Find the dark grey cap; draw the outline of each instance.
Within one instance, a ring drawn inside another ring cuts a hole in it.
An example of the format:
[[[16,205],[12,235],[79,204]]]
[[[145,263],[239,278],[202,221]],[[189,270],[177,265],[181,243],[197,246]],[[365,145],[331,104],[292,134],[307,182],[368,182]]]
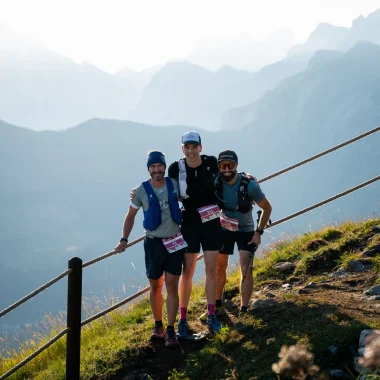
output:
[[[235,152],[231,150],[226,150],[221,152],[220,151],[218,158],[218,162],[225,160],[234,161],[232,162],[238,163],[238,158]]]

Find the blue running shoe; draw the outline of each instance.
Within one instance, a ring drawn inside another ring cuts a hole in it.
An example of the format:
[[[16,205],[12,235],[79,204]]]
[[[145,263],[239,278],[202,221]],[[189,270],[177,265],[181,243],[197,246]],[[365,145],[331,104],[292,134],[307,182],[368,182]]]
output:
[[[209,315],[207,319],[207,323],[209,331],[213,334],[215,334],[220,331],[220,330],[222,327],[221,323],[218,321],[215,315]]]
[[[186,319],[180,319],[178,323],[178,333],[177,335],[179,339],[187,339],[189,334],[189,327]]]

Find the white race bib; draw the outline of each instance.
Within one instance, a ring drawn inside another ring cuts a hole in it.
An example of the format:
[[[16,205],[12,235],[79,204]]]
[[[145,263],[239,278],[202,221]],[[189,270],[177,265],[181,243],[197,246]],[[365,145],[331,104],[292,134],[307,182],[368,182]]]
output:
[[[164,239],[162,239],[164,245],[168,251],[169,253],[173,253],[182,249],[188,246],[181,233],[178,233],[172,237]]]
[[[219,218],[221,213],[220,210],[218,206],[214,204],[209,205],[197,209],[201,217],[202,223],[204,223],[214,219]]]
[[[238,231],[238,224],[239,224],[237,219],[231,218],[222,213],[220,217],[221,226],[225,228],[230,231]]]

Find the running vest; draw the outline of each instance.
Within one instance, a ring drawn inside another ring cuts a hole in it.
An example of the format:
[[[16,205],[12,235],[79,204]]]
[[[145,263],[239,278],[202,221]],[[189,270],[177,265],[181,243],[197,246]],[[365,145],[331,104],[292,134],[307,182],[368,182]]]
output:
[[[238,197],[238,204],[236,209],[231,209],[226,207],[223,198],[223,181],[219,174],[215,182],[216,194],[218,200],[218,204],[219,208],[226,210],[233,211],[238,211],[242,213],[246,213],[251,211],[253,202],[248,195],[248,185],[251,180],[242,173],[238,173],[241,174],[241,179],[239,189],[237,193]]]
[[[179,174],[178,178],[180,195],[182,199],[186,199],[190,197],[187,193],[187,176],[185,158],[183,158],[178,161]],[[207,165],[207,156],[201,154],[202,164],[202,170],[201,172],[204,177],[205,181],[206,190],[210,191],[210,192],[214,193],[214,181],[215,177],[214,174]]]
[[[161,208],[157,197],[151,185],[149,180],[145,181],[142,184],[147,194],[148,198],[149,207],[144,213],[143,227],[148,230],[152,231],[159,227],[162,221]],[[167,188],[168,198],[168,202],[172,220],[177,224],[181,225],[182,221],[182,217],[181,210],[178,203],[178,197],[176,193],[171,179],[166,177],[165,176],[165,180]]]

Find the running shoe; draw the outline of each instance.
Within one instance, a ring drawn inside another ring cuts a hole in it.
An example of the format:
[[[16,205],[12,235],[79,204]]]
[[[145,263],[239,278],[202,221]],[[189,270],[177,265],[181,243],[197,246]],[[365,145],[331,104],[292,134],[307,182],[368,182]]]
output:
[[[186,319],[180,319],[178,323],[178,333],[177,335],[179,339],[185,339],[188,337],[189,333],[189,327]]]
[[[207,322],[208,328],[211,333],[215,334],[220,331],[220,330],[222,327],[221,323],[218,321],[215,315],[210,315],[209,317],[208,315]]]
[[[168,347],[175,347],[179,345],[178,339],[177,337],[174,329],[167,329],[164,337],[165,341],[165,346]]]
[[[162,325],[160,326],[155,326],[152,331],[152,333],[150,339],[160,339],[164,338],[165,334],[165,331]]]

